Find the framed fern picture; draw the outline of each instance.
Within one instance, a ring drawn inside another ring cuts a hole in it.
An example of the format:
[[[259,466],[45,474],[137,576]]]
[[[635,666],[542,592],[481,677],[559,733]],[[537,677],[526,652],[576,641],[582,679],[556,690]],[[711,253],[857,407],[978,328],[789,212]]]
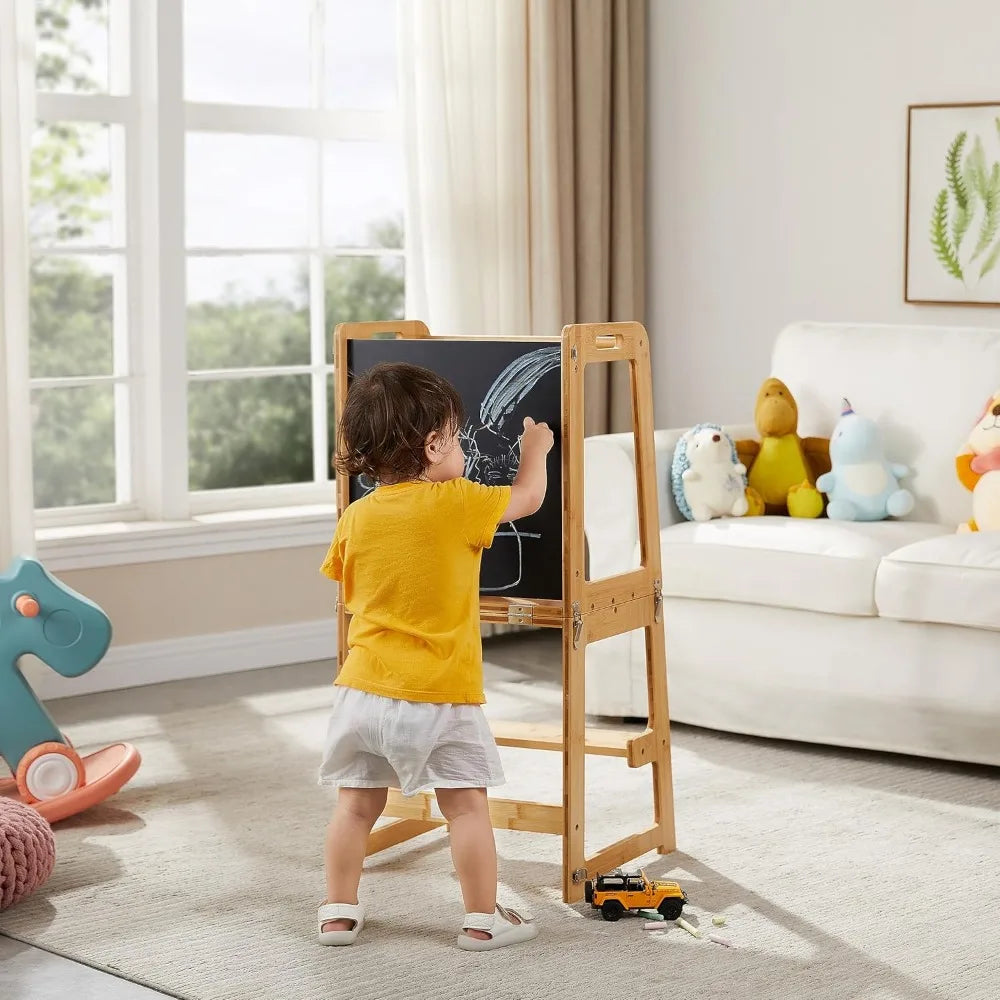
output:
[[[1000,305],[1000,102],[959,104],[911,105],[908,110],[905,275],[905,301],[916,304]]]

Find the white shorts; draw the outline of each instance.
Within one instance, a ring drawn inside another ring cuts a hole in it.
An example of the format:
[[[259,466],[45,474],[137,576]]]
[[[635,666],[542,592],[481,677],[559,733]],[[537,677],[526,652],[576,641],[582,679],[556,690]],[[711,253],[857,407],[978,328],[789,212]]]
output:
[[[441,704],[395,700],[344,686],[336,686],[324,754],[319,773],[319,783],[327,786],[365,788],[398,787],[406,796],[438,788],[491,787],[506,782],[498,749],[480,704]]]

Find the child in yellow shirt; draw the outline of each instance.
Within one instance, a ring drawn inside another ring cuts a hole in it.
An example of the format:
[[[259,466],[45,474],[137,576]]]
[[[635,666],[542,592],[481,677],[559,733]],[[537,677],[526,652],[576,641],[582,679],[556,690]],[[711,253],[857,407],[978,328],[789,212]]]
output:
[[[408,364],[382,364],[352,381],[340,424],[337,463],[343,474],[367,476],[378,484],[373,492],[349,505],[341,518],[321,571],[341,584],[341,599],[352,615],[348,636],[349,653],[339,672],[319,782],[340,789],[326,839],[327,902],[318,909],[318,934],[322,945],[353,944],[365,923],[358,890],[368,834],[385,808],[388,787],[399,787],[405,796],[433,789],[450,830],[452,854],[467,911],[457,945],[466,950],[488,950],[532,939],[539,933],[533,921],[497,903],[497,859],[486,788],[505,782],[499,753],[484,714],[479,605],[479,572],[483,549],[490,546],[498,526],[534,513],[542,504],[547,487],[546,458],[555,441],[548,425],[525,418],[519,469],[512,486],[486,487],[464,478],[465,458],[458,439],[464,411],[455,388],[431,371]]]

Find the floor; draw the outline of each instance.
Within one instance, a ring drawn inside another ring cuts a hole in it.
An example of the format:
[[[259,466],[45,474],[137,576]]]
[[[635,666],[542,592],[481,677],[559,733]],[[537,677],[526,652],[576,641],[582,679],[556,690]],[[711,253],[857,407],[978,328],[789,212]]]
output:
[[[0,995],[7,1000],[54,1000],[71,997],[75,1000],[150,1000],[162,998],[164,994],[96,970],[70,960],[21,943],[0,935]]]
[[[2,936],[3,918],[0,914],[0,999],[5,1000],[55,1000],[70,996],[83,1000],[150,1000],[167,995]],[[187,704],[228,704],[232,699],[257,694],[270,683],[280,679],[278,671],[315,676],[317,684],[330,668],[327,664],[308,664],[268,671],[258,671],[89,696],[52,703],[48,707],[72,735],[74,725],[93,723],[119,710],[126,700],[131,711],[155,713]],[[561,675],[559,636],[551,633],[535,634],[491,640],[486,651],[487,658],[498,666],[529,673],[534,681],[543,681],[550,687]],[[729,762],[742,760],[740,746],[747,741],[733,736],[724,747]],[[883,759],[884,755],[868,755],[846,751],[842,754],[831,750],[828,755],[838,764],[862,756]],[[876,793],[906,799],[906,787],[897,783],[875,789]],[[865,813],[855,811],[847,815],[843,823],[852,830],[857,817]],[[809,913],[799,916],[797,926],[804,926],[813,918]],[[942,770],[942,787],[947,787],[947,769]],[[977,919],[988,919],[987,913],[980,913]],[[877,826],[869,834],[877,838]],[[754,780],[753,772],[748,772],[749,780]],[[779,831],[775,841],[782,841]]]
[[[0,996],[5,1000],[61,1000],[67,996],[77,1000],[150,1000],[167,995],[9,938],[0,931]],[[540,676],[555,679],[561,669],[559,636],[548,633],[499,638],[487,641],[486,656],[493,662],[506,667],[528,667]],[[129,691],[130,703],[136,712],[161,708],[164,695],[173,698],[179,693],[179,685],[154,685]],[[244,688],[253,685],[253,673],[222,678],[207,678],[196,685],[184,683],[184,696],[196,695],[195,687],[211,688],[236,684]],[[54,715],[72,722],[73,702],[80,703],[82,698],[50,703],[48,707]],[[85,696],[90,705],[101,695]],[[108,698],[120,698],[121,694],[110,693]]]

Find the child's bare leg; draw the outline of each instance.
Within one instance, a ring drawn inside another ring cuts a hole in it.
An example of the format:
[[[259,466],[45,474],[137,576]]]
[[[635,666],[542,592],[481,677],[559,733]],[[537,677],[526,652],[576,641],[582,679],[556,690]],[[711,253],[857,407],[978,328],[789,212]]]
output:
[[[327,829],[325,847],[325,859],[327,890],[327,902],[358,904],[358,890],[365,854],[367,839],[375,823],[384,810],[387,797],[387,788],[340,788],[337,804]],[[322,931],[350,930],[355,922],[346,918],[324,922]]]
[[[471,788],[449,789],[442,788],[435,791],[442,812],[449,825],[451,848],[454,865],[460,881],[466,913],[493,913],[496,907],[497,873],[497,861],[494,835],[489,813],[486,788]],[[483,931],[467,930],[467,935],[487,940],[491,936]]]

